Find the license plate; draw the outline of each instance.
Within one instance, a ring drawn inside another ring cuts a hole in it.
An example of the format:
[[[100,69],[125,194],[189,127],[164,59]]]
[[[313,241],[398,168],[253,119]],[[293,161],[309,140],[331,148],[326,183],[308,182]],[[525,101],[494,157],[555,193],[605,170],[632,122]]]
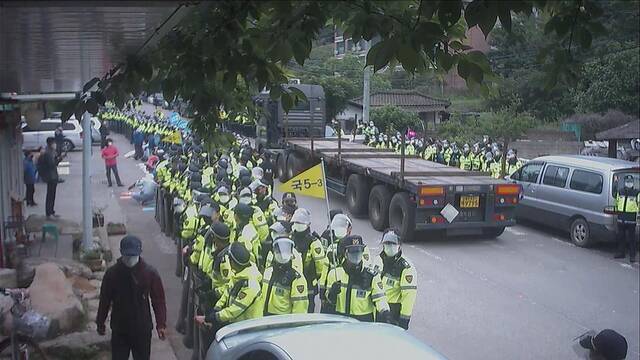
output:
[[[460,207],[463,208],[478,208],[479,206],[479,196],[461,196],[460,199]]]

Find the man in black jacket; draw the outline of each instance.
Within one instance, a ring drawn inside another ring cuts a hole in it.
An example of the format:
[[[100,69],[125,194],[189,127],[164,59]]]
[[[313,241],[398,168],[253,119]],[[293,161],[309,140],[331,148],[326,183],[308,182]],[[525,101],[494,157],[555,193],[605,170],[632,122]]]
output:
[[[49,136],[46,140],[47,147],[38,162],[38,172],[41,178],[47,185],[45,212],[48,219],[52,217],[58,217],[54,209],[57,185],[59,181],[59,178],[57,170],[57,166],[61,159],[56,150],[57,146],[55,139]]]
[[[103,336],[106,332],[105,322],[111,307],[111,319],[110,323],[112,332],[111,346],[113,360],[128,360],[131,352],[134,360],[150,360],[151,335],[153,327],[149,299],[155,314],[157,332],[160,339],[164,340],[166,336],[166,306],[164,290],[160,276],[155,268],[143,261],[140,255],[142,251],[142,245],[140,239],[131,235],[127,235],[120,241],[120,249],[122,256],[116,264],[107,269],[101,286],[99,306],[96,322],[98,333]]]

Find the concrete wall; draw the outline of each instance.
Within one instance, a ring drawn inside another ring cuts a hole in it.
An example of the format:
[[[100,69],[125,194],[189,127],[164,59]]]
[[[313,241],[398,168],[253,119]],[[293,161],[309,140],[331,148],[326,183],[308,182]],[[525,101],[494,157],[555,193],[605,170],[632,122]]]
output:
[[[531,159],[545,155],[578,155],[584,146],[583,142],[556,140],[519,140],[509,145],[518,151],[518,155],[520,158]]]
[[[3,244],[15,239],[5,239],[4,223],[12,213],[12,200],[21,201],[24,197],[25,191],[24,187],[23,172],[22,136],[18,130],[10,127],[0,129],[0,234]]]

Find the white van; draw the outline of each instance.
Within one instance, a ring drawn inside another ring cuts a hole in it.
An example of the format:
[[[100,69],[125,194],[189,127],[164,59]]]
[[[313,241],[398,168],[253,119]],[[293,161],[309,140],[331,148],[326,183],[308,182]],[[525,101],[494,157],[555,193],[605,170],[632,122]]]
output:
[[[61,125],[61,119],[43,119],[38,127],[34,129],[30,128],[24,121],[21,126],[23,137],[23,150],[35,150],[41,147],[46,147],[46,139],[49,137],[54,137],[54,133],[56,128]],[[75,149],[81,149],[83,145],[83,133],[82,128],[78,121],[73,118],[62,124],[64,139],[62,151],[71,151]]]

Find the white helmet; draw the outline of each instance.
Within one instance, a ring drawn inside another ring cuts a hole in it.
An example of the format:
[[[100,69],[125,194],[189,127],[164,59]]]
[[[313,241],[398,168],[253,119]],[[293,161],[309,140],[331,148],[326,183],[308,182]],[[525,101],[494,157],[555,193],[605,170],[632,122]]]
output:
[[[308,225],[312,224],[311,223],[311,216],[310,212],[306,209],[302,208],[298,208],[294,213],[291,219],[292,224],[293,223],[298,223]]]

